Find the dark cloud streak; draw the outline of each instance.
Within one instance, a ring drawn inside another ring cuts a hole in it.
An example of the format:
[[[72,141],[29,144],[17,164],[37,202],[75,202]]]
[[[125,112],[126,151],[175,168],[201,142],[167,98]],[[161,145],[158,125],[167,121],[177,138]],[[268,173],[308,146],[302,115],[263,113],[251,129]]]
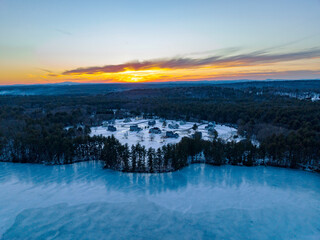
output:
[[[138,62],[138,61],[115,65],[108,65],[100,67],[91,67],[74,69],[63,72],[64,75],[79,74],[88,74],[111,73],[123,72],[127,70],[131,70],[135,71],[153,69],[159,68],[164,69],[181,69],[196,68],[208,66],[215,68],[232,67],[245,66],[260,65],[258,64],[273,63],[305,59],[320,58],[320,49],[316,48],[298,52],[285,53],[279,54],[269,53],[265,51],[260,51],[232,56],[225,57],[221,55],[202,58],[182,58],[162,59]]]

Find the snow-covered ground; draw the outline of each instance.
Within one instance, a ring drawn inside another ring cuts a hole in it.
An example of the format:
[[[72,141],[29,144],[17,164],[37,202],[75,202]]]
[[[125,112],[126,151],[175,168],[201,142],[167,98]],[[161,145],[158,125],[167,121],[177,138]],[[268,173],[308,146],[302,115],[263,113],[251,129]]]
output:
[[[302,100],[309,99],[314,102],[315,101],[319,101],[320,99],[320,94],[315,92],[304,92],[300,93],[290,92],[277,92],[274,94],[282,96],[287,96],[292,98],[296,98]]]
[[[195,123],[199,126],[197,131],[202,133],[202,139],[209,140],[213,139],[213,136],[209,134],[207,129],[205,127],[209,124],[203,124],[192,122],[187,122],[181,126],[178,121],[168,120],[165,122],[167,123],[165,127],[163,126],[163,122],[160,122],[160,120],[156,120],[156,125],[149,127],[147,122],[151,119],[146,119],[138,120],[132,119],[132,122],[124,122],[124,120],[115,120],[115,124],[112,125],[118,129],[113,132],[108,130],[108,128],[103,126],[95,127],[91,127],[91,136],[97,135],[101,135],[106,137],[113,135],[123,144],[127,144],[130,146],[139,143],[147,148],[151,147],[156,149],[164,145],[177,143],[184,137],[191,137],[195,132],[192,128]],[[243,139],[243,138],[239,136],[236,138],[233,137],[237,136],[237,129],[228,126],[216,124],[215,129],[218,133],[218,137],[226,141],[232,141],[230,140],[239,141]],[[179,134],[179,138],[165,138],[166,131],[173,131]],[[150,134],[149,131],[153,127],[157,127],[161,129],[162,133],[160,134]],[[143,130],[138,132],[134,132],[130,131],[130,126],[136,124]],[[175,124],[177,123],[180,125],[178,129],[171,129],[167,126],[170,124]]]

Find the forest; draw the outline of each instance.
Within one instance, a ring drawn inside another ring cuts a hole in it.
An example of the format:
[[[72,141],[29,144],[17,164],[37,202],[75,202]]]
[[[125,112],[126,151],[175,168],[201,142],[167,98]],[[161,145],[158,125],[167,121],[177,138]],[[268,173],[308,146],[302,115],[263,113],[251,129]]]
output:
[[[308,169],[319,171],[320,167],[320,102],[307,99],[299,99],[273,94],[280,89],[271,87],[258,87],[250,85],[242,88],[217,86],[190,86],[176,86],[156,88],[143,88],[86,95],[81,93],[68,95],[32,95],[28,96],[14,95],[0,95],[0,161],[28,163],[67,164],[79,161],[94,160],[104,160],[106,168],[131,172],[161,172],[174,171],[194,162],[203,162],[216,165],[229,164],[250,166],[260,164],[284,167]],[[168,119],[195,121],[207,120],[231,125],[236,127],[240,135],[245,136],[246,140],[237,143],[233,142],[224,142],[217,139],[211,142],[200,139],[184,138],[180,143],[165,146],[160,149],[146,149],[140,145],[131,146],[123,145],[115,138],[93,137],[89,136],[91,126],[99,126],[105,120],[142,115],[147,118],[157,116]],[[251,139],[256,139],[260,144],[256,146],[252,146]]]
[[[202,140],[198,137],[192,138],[184,137],[178,144],[169,144],[157,149],[151,148],[147,149],[139,144],[133,145],[130,148],[127,144],[123,145],[115,138],[112,136],[105,139],[104,146],[101,153],[101,160],[103,160],[105,164],[105,168],[126,172],[147,172],[151,173],[158,172],[166,172],[175,171],[193,163],[205,163],[218,166],[225,164],[253,166],[258,156],[257,153],[257,149],[252,145],[250,141],[243,141],[239,143],[233,143],[235,142],[224,144],[221,140],[209,141]]]

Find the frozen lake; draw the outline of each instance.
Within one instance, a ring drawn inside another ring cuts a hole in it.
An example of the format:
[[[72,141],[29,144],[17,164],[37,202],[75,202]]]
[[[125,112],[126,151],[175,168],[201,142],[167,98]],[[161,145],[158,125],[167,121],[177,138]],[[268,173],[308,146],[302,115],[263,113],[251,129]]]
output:
[[[25,164],[0,163],[0,239],[142,239],[320,239],[320,174],[286,169],[259,167],[240,167],[230,166],[216,167],[200,164],[192,165],[178,172],[159,174],[132,174],[103,170],[99,162],[87,162],[61,166],[49,166]]]

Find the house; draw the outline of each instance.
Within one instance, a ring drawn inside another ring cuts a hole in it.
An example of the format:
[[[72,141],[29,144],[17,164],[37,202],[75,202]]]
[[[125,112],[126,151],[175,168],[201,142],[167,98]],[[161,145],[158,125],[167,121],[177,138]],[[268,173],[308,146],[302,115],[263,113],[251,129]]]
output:
[[[179,136],[179,134],[177,133],[172,132],[174,131],[167,131],[166,133],[166,137],[169,138],[178,138]]]
[[[124,122],[126,123],[131,122],[131,118],[125,118]]]
[[[108,131],[116,131],[117,130],[116,127],[112,126],[114,125],[109,125],[108,127]]]
[[[140,127],[139,128],[137,124],[132,125],[130,127],[130,131],[141,131],[142,129]]]
[[[213,128],[217,125],[216,124],[213,120],[213,122],[209,122],[207,126],[205,127],[206,129]]]
[[[157,127],[154,127],[150,129],[149,132],[150,133],[157,134],[161,134],[161,130]]]
[[[148,123],[149,126],[154,126],[156,123],[156,121],[154,120],[149,120]]]
[[[175,123],[172,123],[167,126],[171,129],[178,129],[179,128],[179,124]]]

